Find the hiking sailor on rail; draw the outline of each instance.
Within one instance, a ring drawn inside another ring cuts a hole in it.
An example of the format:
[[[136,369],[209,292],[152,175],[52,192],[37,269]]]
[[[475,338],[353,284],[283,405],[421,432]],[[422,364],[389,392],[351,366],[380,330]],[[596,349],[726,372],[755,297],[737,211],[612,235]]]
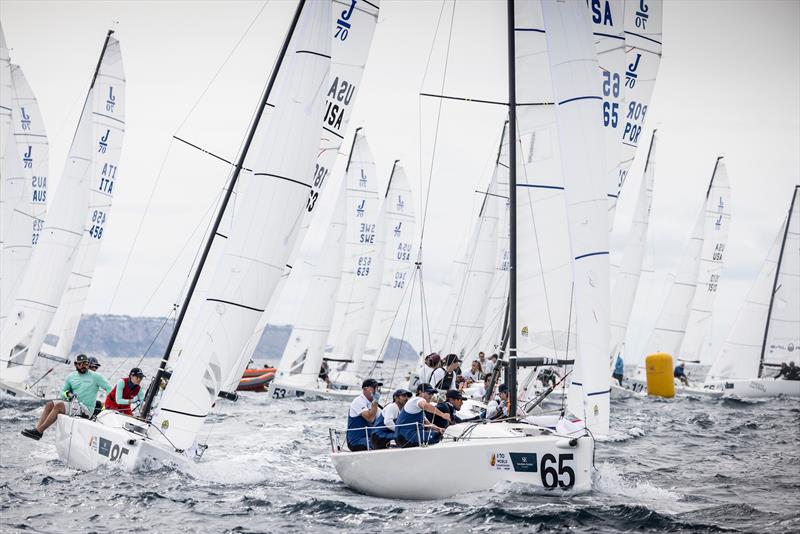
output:
[[[437,390],[428,384],[424,383],[417,386],[416,395],[405,404],[396,421],[396,441],[399,447],[417,447],[421,443],[434,444],[439,442],[443,433],[443,429],[428,422],[422,412],[427,412],[440,417],[449,422],[450,415],[439,410],[430,401]]]
[[[144,399],[144,392],[140,385],[143,378],[144,374],[140,368],[135,367],[131,369],[128,377],[120,379],[112,390],[107,396],[105,400],[105,409],[113,410],[131,417],[134,404],[140,404]]]
[[[378,403],[380,396],[378,389],[382,383],[368,377],[362,384],[362,394],[355,398],[352,402],[349,409],[346,438],[348,447],[352,451],[363,451],[369,449],[368,443],[369,433],[368,428],[374,426],[375,421],[380,407]]]
[[[36,440],[41,438],[45,430],[55,422],[59,414],[88,418],[92,416],[97,395],[100,388],[108,392],[112,388],[102,375],[89,370],[89,358],[84,354],[79,354],[75,359],[74,365],[76,370],[68,375],[62,388],[61,395],[64,400],[58,400],[50,401],[46,404],[37,424],[34,428],[21,430],[21,435]]]
[[[374,426],[375,430],[371,433],[371,449],[383,449],[390,447],[390,442],[396,438],[396,420],[400,412],[408,400],[412,397],[412,393],[405,389],[398,389],[393,394],[393,402],[386,405],[379,413]]]

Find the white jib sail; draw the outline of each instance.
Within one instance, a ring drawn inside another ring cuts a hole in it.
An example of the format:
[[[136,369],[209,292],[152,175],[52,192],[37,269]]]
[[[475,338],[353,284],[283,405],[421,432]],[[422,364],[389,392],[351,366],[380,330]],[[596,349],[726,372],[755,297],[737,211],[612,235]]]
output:
[[[624,0],[595,0],[589,3],[588,13],[591,19],[595,47],[601,72],[601,87],[603,99],[602,120],[604,129],[607,171],[607,192],[609,200],[609,226],[613,225],[619,187],[619,170],[622,153],[621,135],[622,129],[622,117],[624,102],[624,76],[626,55],[624,25]]]
[[[650,213],[651,209],[656,165],[656,134],[654,130],[643,175],[640,185],[631,228],[628,237],[628,241],[624,250],[620,269],[613,284],[610,313],[610,352],[612,359],[620,352],[625,341],[627,329],[641,275],[641,270],[645,255]]]
[[[328,89],[322,117],[323,130],[320,140],[320,148],[315,165],[312,186],[302,221],[298,227],[293,250],[287,262],[290,266],[296,259],[312,220],[315,209],[336,159],[346,132],[359,89],[374,34],[379,11],[379,0],[368,1],[360,0],[334,0],[331,33],[331,65],[328,80]],[[252,357],[270,318],[267,311],[260,320],[240,356],[240,361],[246,365]],[[233,374],[225,380],[225,390],[232,391],[242,378]],[[276,290],[277,295],[286,287],[287,272]]]
[[[626,54],[624,76],[624,104],[620,112],[622,148],[622,155],[618,173],[618,192],[622,190],[630,167],[633,162],[640,139],[656,80],[662,54],[662,34],[663,12],[662,0],[625,0],[624,21]]]
[[[713,173],[712,186],[707,199],[703,235],[703,244],[695,292],[691,306],[685,334],[676,356],[682,360],[694,362],[699,362],[708,358],[703,356],[712,325],[712,313],[720,276],[724,263],[724,257],[731,220],[730,201],[731,190],[724,161],[719,157]]]
[[[12,138],[11,127],[12,116],[11,118],[13,88],[10,67],[10,58],[2,26],[0,24],[0,251],[2,247],[2,243],[10,215],[13,208],[13,202],[9,202],[9,193],[6,189],[6,183],[8,171],[5,164],[6,154]]]
[[[382,223],[384,229],[378,228],[384,235],[384,248],[381,286],[364,353],[364,361],[383,362],[390,334],[413,274],[416,224],[414,198],[404,168],[398,162],[394,167],[384,201],[385,218]]]
[[[704,255],[704,234],[712,232],[718,221],[722,225],[721,213],[717,213],[720,209],[724,210],[729,203],[729,188],[726,175],[722,177],[720,189],[715,188],[716,173],[712,178],[707,191],[706,198],[694,226],[691,237],[684,251],[677,271],[646,347],[647,353],[662,352],[669,354],[676,358],[684,358],[680,351],[686,333],[692,306],[701,274],[700,268]],[[723,198],[724,206],[719,208],[720,198]],[[713,253],[709,251],[708,256],[713,259]]]
[[[252,173],[241,173],[237,185],[237,202],[227,240],[206,297],[199,305],[197,320],[193,322],[184,353],[178,360],[153,421],[177,449],[186,449],[192,444],[223,384],[223,379],[239,366],[239,356],[274,292],[293,246],[294,229],[301,219],[313,180],[311,174],[319,145],[321,127],[318,117],[322,114],[330,62],[330,40],[329,35],[331,4],[327,2],[307,2],[303,9],[275,82],[271,99],[275,107],[266,128],[262,146],[250,146],[259,155]]]
[[[517,354],[523,357],[572,358],[575,351],[575,318],[572,307],[572,268],[560,149],[558,140],[547,43],[540,2],[530,2],[518,0],[515,4],[517,95],[517,132],[514,138],[518,144],[517,209]]]
[[[373,297],[369,289],[375,279],[380,279],[379,265],[378,234],[379,203],[378,182],[374,159],[363,133],[357,132],[346,176],[347,188],[347,236],[341,269],[342,275],[330,333],[329,344],[333,347],[325,359],[341,362],[356,362],[363,352],[371,317],[368,313],[368,298]]]
[[[473,245],[466,258],[465,275],[462,282],[444,347],[445,352],[457,354],[463,358],[476,357],[483,329],[494,271],[497,252],[499,213],[499,203],[494,201],[497,187],[495,174],[484,199],[476,224]]]
[[[58,305],[65,290],[83,232],[89,199],[89,189],[96,178],[93,174],[93,154],[96,146],[93,136],[95,118],[93,108],[98,87],[93,84],[88,93],[70,149],[63,174],[54,199],[51,205],[35,248],[4,327],[0,341],[0,380],[24,383],[38,354]],[[104,47],[96,78],[100,78],[114,59],[106,55]],[[108,36],[107,44],[115,40]]]
[[[708,374],[706,382],[711,383],[729,379],[759,378],[765,374],[761,363],[774,366],[793,361],[800,364],[800,292],[798,285],[800,278],[800,201],[796,185],[789,214],[784,221],[723,345]]]
[[[493,277],[490,287],[483,329],[478,348],[488,354],[499,350],[504,333],[502,329],[507,310],[510,258],[509,219],[510,212],[508,170],[508,144],[507,140],[509,123],[505,123],[499,156],[495,168],[495,176],[496,188],[493,196],[488,197],[486,201],[498,204],[497,247]]]
[[[343,175],[339,194],[335,198],[335,206],[331,221],[305,294],[301,310],[279,363],[275,380],[281,382],[291,376],[292,384],[316,387],[317,379],[324,356],[325,344],[328,337],[341,276],[341,268],[346,236],[346,181]],[[298,374],[302,376],[294,378]]]
[[[92,118],[93,124],[93,183],[90,183],[89,204],[84,224],[84,231],[65,291],[52,322],[42,350],[47,353],[64,359],[69,355],[91,284],[100,248],[110,216],[114,191],[119,177],[118,168],[123,145],[125,122],[125,76],[119,41],[111,37],[104,58],[104,67],[98,75],[94,89]]]
[[[609,383],[610,363],[606,355],[609,341],[609,234],[607,208],[605,153],[603,130],[596,118],[602,109],[600,74],[586,5],[582,2],[566,2],[544,1],[542,5],[548,45],[561,151],[573,263],[577,341],[576,362],[568,396],[569,409],[583,419],[587,427],[595,434],[604,435],[609,431]]]

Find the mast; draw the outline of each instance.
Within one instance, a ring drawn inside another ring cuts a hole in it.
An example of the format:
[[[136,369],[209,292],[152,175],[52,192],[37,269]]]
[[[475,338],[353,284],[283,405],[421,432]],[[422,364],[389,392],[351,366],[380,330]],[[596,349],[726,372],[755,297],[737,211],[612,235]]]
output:
[[[517,323],[516,288],[517,283],[516,276],[517,247],[516,240],[516,168],[517,164],[516,147],[517,126],[516,121],[515,45],[515,23],[514,0],[507,0],[508,78],[509,132],[509,236],[510,243],[509,290],[508,339],[509,368],[508,376],[509,400],[509,413],[510,417],[516,417],[517,407],[517,348],[516,337]]]
[[[758,378],[761,378],[764,366],[764,360],[767,341],[768,337],[770,320],[773,308],[775,293],[776,295],[779,274],[784,252],[794,206],[797,199],[798,190],[800,186],[795,186],[792,200],[787,216],[784,233],[778,258],[775,273],[766,321],[759,364],[758,374]]]
[[[247,135],[213,225],[209,233],[196,269],[181,307],[173,330],[156,374],[148,390],[140,415],[142,419],[147,419],[150,410],[161,381],[165,374],[166,366],[179,332],[209,253],[240,174],[253,139],[279,71],[306,0],[299,0],[298,4],[278,57]]]

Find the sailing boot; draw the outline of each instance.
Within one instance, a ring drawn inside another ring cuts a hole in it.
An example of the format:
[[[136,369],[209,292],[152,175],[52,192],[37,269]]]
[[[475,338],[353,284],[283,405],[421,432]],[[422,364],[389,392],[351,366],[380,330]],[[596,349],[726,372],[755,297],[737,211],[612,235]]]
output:
[[[36,429],[37,428],[33,428],[31,429],[25,429],[21,431],[21,434],[26,437],[39,441],[43,435],[43,434]]]

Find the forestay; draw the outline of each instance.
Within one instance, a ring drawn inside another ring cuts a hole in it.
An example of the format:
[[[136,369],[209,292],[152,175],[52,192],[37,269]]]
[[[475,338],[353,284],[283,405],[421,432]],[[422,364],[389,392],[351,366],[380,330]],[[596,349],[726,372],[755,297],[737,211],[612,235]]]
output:
[[[374,279],[380,280],[380,253],[378,239],[379,199],[378,182],[374,159],[364,135],[359,131],[356,135],[346,176],[347,190],[347,236],[341,272],[341,281],[333,318],[329,343],[333,347],[325,359],[341,362],[353,362],[356,369],[362,355],[371,319],[369,298],[376,298],[377,294],[369,291]]]
[[[558,136],[561,150],[572,256],[577,332],[576,362],[568,396],[568,404],[571,411],[583,419],[587,428],[597,435],[606,435],[609,429],[609,361],[606,355],[609,339],[609,246],[604,142],[603,131],[596,118],[601,111],[602,101],[600,94],[599,69],[585,4],[581,2],[542,2],[558,125]]]
[[[713,185],[706,203],[703,237],[703,244],[695,292],[686,326],[686,333],[677,354],[680,359],[695,362],[707,359],[702,357],[712,327],[712,313],[724,260],[726,246],[731,220],[731,191],[723,158],[718,158],[713,175]]]
[[[39,238],[20,286],[0,340],[0,380],[24,383],[38,353],[57,307],[65,290],[83,232],[88,205],[90,184],[99,183],[100,177],[93,175],[93,154],[103,139],[95,137],[94,123],[97,119],[93,112],[106,97],[95,84],[96,80],[114,71],[115,56],[106,55],[107,47],[116,41],[109,32],[81,114],[62,177]]]
[[[2,256],[0,298],[0,331],[2,329],[31,256],[32,250],[39,238],[46,210],[49,157],[47,136],[37,101],[20,67],[12,64],[0,66],[3,79],[3,106],[10,105],[10,117],[6,114],[3,119],[11,119],[0,141],[5,147],[0,165],[0,210],[2,214],[0,225]],[[5,47],[3,39],[0,46]]]
[[[643,176],[640,184],[631,227],[623,254],[621,266],[613,285],[610,312],[610,352],[612,359],[621,352],[625,339],[628,325],[640,279],[642,266],[645,255],[650,213],[651,209],[656,165],[656,132],[654,131],[651,140]]]
[[[331,65],[322,120],[323,126],[319,150],[313,172],[313,181],[303,218],[297,228],[298,236],[294,239],[295,244],[287,263],[291,266],[296,259],[312,220],[314,212],[342,144],[356,100],[375,29],[379,11],[379,0],[350,0],[346,1],[334,0],[331,35]],[[263,315],[238,360],[246,365],[253,355],[269,320],[269,311]],[[227,390],[234,390],[242,376],[231,375],[225,381]],[[278,285],[277,295],[285,288],[290,267]]]
[[[518,131],[515,137],[518,144],[517,209],[517,350],[519,357],[536,357],[572,359],[575,349],[575,324],[572,309],[572,272],[560,148],[558,141],[546,37],[540,3],[515,1],[515,14],[517,101],[517,119]]]
[[[317,379],[323,359],[326,341],[328,337],[340,281],[346,234],[346,180],[342,177],[339,194],[334,198],[336,202],[332,218],[305,294],[302,301],[301,312],[293,328],[279,364],[275,381],[279,382],[291,375],[301,374],[302,378],[292,384],[298,385],[303,384],[309,387],[316,387]]]
[[[626,55],[624,25],[624,0],[592,0],[588,3],[590,8],[589,13],[591,20],[595,47],[601,72],[602,108],[602,122],[604,130],[607,172],[607,191],[609,199],[609,226],[613,225],[619,187],[619,177],[622,149],[622,123],[621,116],[624,111],[624,76]]]
[[[270,96],[275,108],[267,125],[253,125],[254,128],[267,127],[262,136],[255,136],[264,143],[250,148],[257,156],[252,173],[241,173],[237,186],[237,200],[228,237],[205,300],[198,303],[199,311],[188,336],[184,355],[178,360],[153,422],[178,450],[185,450],[192,444],[219,392],[224,378],[234,372],[241,374],[239,356],[274,292],[294,243],[295,227],[301,221],[313,180],[311,173],[319,146],[321,127],[318,117],[323,113],[330,61],[330,29],[331,6],[328,2],[308,2],[303,8]]]
[[[663,12],[662,0],[626,0],[624,4],[624,27],[626,52],[624,78],[624,105],[619,118],[622,128],[621,132],[622,142],[622,156],[618,174],[618,192],[622,190],[630,167],[633,162],[640,139],[656,80],[662,54],[662,34]]]
[[[416,225],[415,206],[411,189],[403,166],[396,162],[394,166],[383,204],[385,216],[377,230],[384,235],[382,279],[376,306],[364,353],[364,360],[382,364],[390,333],[413,275]]]
[[[782,363],[794,362],[800,364],[800,266],[800,200],[798,196],[799,186],[795,186],[789,212],[780,229],[723,345],[708,374],[707,383],[731,379],[742,379],[768,377],[770,371],[763,366],[777,367]]]
[[[90,184],[88,211],[84,222],[83,235],[67,285],[43,346],[43,352],[62,358],[69,355],[91,284],[100,248],[110,216],[115,185],[120,177],[118,169],[123,143],[125,120],[125,82],[124,69],[119,42],[112,38],[109,42],[104,59],[107,66],[99,74],[95,83],[95,95],[92,116],[94,146],[92,163],[94,182]]]

